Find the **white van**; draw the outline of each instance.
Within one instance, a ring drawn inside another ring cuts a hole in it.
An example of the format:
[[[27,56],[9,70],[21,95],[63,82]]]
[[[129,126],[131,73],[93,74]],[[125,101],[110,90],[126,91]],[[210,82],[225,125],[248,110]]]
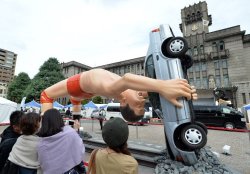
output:
[[[120,111],[120,103],[109,103],[106,108],[106,117],[105,115],[106,120],[109,120],[111,118],[118,117],[123,118]]]
[[[107,105],[106,112],[106,117],[105,115],[106,120],[108,120],[113,117],[113,118],[115,117],[119,117],[123,119],[122,115],[120,111],[120,103],[110,103]],[[137,122],[140,122],[142,126],[145,122],[146,124],[150,119],[151,117],[152,119],[152,107],[145,109],[145,111],[144,118]]]

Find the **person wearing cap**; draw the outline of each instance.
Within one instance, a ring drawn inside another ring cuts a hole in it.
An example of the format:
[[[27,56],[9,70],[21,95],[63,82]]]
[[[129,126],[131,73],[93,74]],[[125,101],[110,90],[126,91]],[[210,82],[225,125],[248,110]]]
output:
[[[81,111],[81,101],[85,99],[89,99],[95,96],[103,96],[115,99],[120,102],[120,108],[122,115],[124,119],[130,122],[135,122],[143,118],[145,110],[144,111],[145,97],[147,97],[147,92],[154,92],[158,93],[163,97],[178,107],[182,107],[182,104],[176,100],[180,97],[185,97],[188,99],[197,99],[197,95],[195,89],[189,85],[187,80],[183,79],[173,79],[169,80],[153,79],[148,77],[127,73],[122,77],[116,74],[103,69],[92,69],[81,73],[68,78],[53,85],[44,90],[41,94],[40,100],[42,113],[49,109],[53,108],[53,100],[61,96],[70,95],[70,99],[73,106],[73,115],[80,115]]]
[[[127,145],[128,147],[127,142],[129,134],[129,131],[127,123],[122,119],[118,117],[111,119],[104,124],[102,131],[102,136],[104,141],[107,145],[107,147],[103,149],[100,149],[96,151],[91,153],[89,164],[89,169],[88,173],[95,171],[94,173],[99,174],[137,174],[138,172],[138,164],[137,162],[128,150]]]

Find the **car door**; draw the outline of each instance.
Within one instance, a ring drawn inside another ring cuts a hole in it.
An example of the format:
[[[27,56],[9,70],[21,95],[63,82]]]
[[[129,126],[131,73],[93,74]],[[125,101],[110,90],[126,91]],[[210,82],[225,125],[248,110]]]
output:
[[[210,113],[207,107],[208,106],[194,106],[194,110],[196,118],[196,122],[197,121],[201,122],[206,125],[209,124],[211,117]]]

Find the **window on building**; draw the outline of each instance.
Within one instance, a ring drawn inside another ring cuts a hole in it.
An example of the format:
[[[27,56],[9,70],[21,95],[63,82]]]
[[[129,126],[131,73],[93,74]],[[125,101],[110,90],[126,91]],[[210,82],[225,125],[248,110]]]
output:
[[[137,64],[137,70],[139,70],[140,66],[140,64]]]
[[[3,94],[3,89],[0,89],[0,94]]]
[[[206,77],[202,77],[202,84],[204,88],[208,88],[208,78]]]
[[[201,82],[200,77],[197,78],[196,76],[196,79],[195,84],[196,88],[200,88],[201,86]]]
[[[222,68],[228,68],[227,59],[223,59],[221,60],[222,64]]]
[[[243,104],[246,104],[246,94],[244,93],[242,93],[242,98]]]
[[[217,44],[218,43],[214,42],[212,44],[212,50],[213,52],[217,52],[218,51],[217,48]]]
[[[188,75],[189,78],[194,78],[193,72],[189,72]]]
[[[193,78],[189,78],[189,82],[191,86],[194,86],[194,79]]]
[[[215,75],[218,76],[220,76],[220,69],[216,69],[215,71]]]
[[[207,71],[202,71],[202,77],[207,77]]]
[[[222,67],[222,71],[223,79],[224,86],[229,86],[229,81],[228,70],[228,66],[227,61],[228,60],[225,59],[221,60]]]
[[[223,82],[225,87],[228,87],[229,85],[229,79],[228,75],[223,75]]]
[[[118,67],[118,73],[120,76],[121,72],[121,67]]]
[[[219,44],[219,51],[223,51],[225,48],[224,41],[220,41]]]
[[[207,69],[207,63],[205,62],[201,62],[201,67],[202,71],[208,70]]]
[[[202,16],[201,12],[199,11],[197,11],[197,20],[201,20]]]
[[[215,78],[215,82],[217,87],[221,87],[221,80],[219,75],[216,75]]]
[[[200,54],[204,54],[204,46],[202,45],[200,45]]]
[[[136,66],[132,65],[131,66],[131,72],[134,72],[135,68],[134,67]]]
[[[220,69],[220,66],[219,61],[214,61],[214,68],[216,69]]]
[[[200,71],[200,65],[201,64],[197,63],[195,65],[195,71]]]
[[[196,46],[195,45],[193,52],[194,50],[194,56],[198,55],[198,51]]]
[[[195,13],[192,13],[192,19],[193,21],[196,20],[195,15]]]
[[[228,69],[227,68],[223,68],[222,70],[223,76],[227,76],[228,74]]]
[[[188,54],[192,56],[193,54],[192,53],[192,49],[190,47],[187,52]]]
[[[127,71],[130,72],[130,65],[127,65]]]
[[[196,78],[200,78],[200,71],[198,71],[196,72],[195,73]]]

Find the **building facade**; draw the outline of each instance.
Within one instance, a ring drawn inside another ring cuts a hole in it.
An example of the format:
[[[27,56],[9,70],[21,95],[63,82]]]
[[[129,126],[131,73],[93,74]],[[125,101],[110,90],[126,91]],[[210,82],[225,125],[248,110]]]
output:
[[[225,92],[226,96],[232,103],[234,107],[241,107],[250,102],[250,78],[248,75],[250,72],[250,61],[249,63],[250,55],[250,35],[241,30],[239,25],[211,32],[209,32],[209,28],[212,24],[212,19],[211,15],[208,15],[207,3],[204,1],[185,8],[181,10],[181,15],[182,23],[180,24],[180,28],[189,45],[189,54],[191,54],[193,58],[194,64],[188,71],[188,75],[190,83],[196,86],[200,98],[205,102],[213,101],[213,89],[216,88],[223,90]]]
[[[0,96],[6,98],[7,98],[7,94],[8,84],[12,81],[14,77],[16,64],[17,54],[16,54],[13,52],[6,50],[0,48]]]
[[[244,31],[241,30],[239,25],[211,32],[209,32],[209,28],[212,24],[212,16],[208,15],[207,2],[198,2],[200,3],[181,9],[181,15],[182,23],[180,24],[180,28],[189,45],[189,54],[191,54],[194,62],[192,67],[188,71],[189,80],[192,85],[196,86],[199,97],[198,103],[214,103],[215,101],[213,92],[215,88],[221,89],[225,92],[226,96],[232,103],[234,107],[241,107],[250,101],[250,60],[250,34],[246,35]],[[132,73],[140,75],[144,75],[144,61],[145,57],[141,57],[132,59],[96,67],[93,68],[103,68],[122,76],[126,73]],[[63,64],[63,74],[67,77],[92,68],[77,62],[71,63]]]

